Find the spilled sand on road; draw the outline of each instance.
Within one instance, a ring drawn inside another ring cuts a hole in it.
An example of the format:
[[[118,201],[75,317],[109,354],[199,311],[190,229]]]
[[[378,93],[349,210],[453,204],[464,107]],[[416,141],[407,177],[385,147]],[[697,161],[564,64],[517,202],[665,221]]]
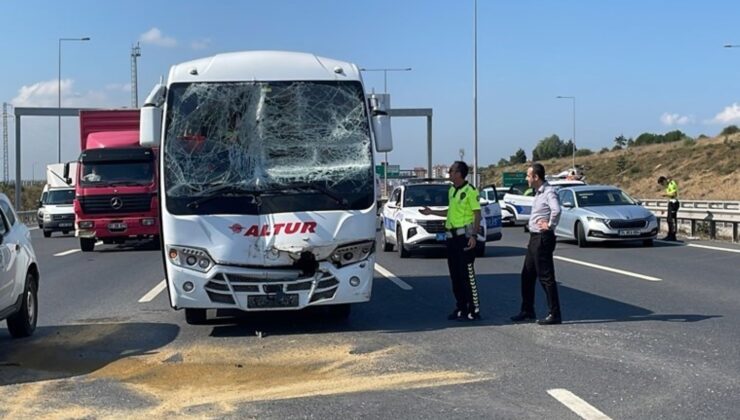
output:
[[[154,354],[127,357],[116,360],[77,380],[91,381],[102,380],[119,382],[127,392],[154,402],[150,406],[127,409],[94,410],[94,415],[103,417],[158,416],[202,417],[233,412],[243,403],[375,391],[412,389],[478,382],[492,377],[470,373],[446,370],[435,370],[407,363],[402,360],[411,350],[398,346],[366,352],[356,351],[353,346],[344,344],[318,345],[296,344],[294,348],[286,348],[278,342],[260,346],[242,346],[212,343],[181,347],[169,346]],[[37,383],[24,384],[15,396],[17,408],[26,404],[27,409],[18,408],[14,411],[15,417],[53,415],[39,405]],[[70,418],[92,414],[89,410],[74,403],[74,395],[68,395],[54,403],[54,414]],[[206,413],[192,414],[199,408],[206,407]],[[45,397],[55,399],[54,394]]]

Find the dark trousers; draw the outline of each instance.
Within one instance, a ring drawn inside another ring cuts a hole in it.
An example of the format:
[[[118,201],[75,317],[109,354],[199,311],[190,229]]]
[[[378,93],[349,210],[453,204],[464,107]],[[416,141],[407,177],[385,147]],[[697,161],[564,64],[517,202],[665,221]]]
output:
[[[453,293],[456,300],[457,309],[465,313],[480,313],[480,308],[479,297],[474,267],[475,255],[475,248],[465,251],[469,240],[464,235],[447,239],[447,260],[452,286]]]
[[[521,311],[534,314],[535,281],[538,277],[546,295],[549,309],[549,313],[555,316],[561,316],[557,285],[555,277],[553,259],[553,252],[555,248],[556,242],[555,236],[553,231],[549,230],[542,233],[531,233],[525,260],[521,275],[521,284],[522,302]]]
[[[675,240],[677,232],[677,215],[680,205],[679,200],[670,200],[668,203],[667,215],[666,220],[668,227],[668,238]]]

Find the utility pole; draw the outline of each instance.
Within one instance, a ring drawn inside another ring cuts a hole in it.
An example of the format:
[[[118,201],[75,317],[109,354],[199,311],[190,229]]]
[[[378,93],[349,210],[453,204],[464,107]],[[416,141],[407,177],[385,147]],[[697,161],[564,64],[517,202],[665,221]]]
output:
[[[137,67],[137,58],[141,56],[141,51],[139,43],[137,42],[136,46],[132,46],[131,53],[131,108],[138,109],[138,104]]]
[[[9,104],[3,103],[2,119],[3,135],[2,142],[3,152],[3,183],[8,185],[9,181],[9,172],[8,139],[8,112]]]

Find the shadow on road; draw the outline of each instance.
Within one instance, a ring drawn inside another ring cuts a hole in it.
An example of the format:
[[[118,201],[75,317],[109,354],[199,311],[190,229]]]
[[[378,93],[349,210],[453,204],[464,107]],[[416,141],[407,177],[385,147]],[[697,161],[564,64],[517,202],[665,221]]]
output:
[[[12,340],[4,331],[0,332],[0,386],[71,377],[91,373],[116,361],[127,357],[154,353],[160,348],[173,341],[179,333],[179,326],[171,324],[147,323],[112,323],[110,324],[90,324],[61,326],[39,327],[34,336],[26,339]]]
[[[234,318],[232,313],[224,313],[227,317],[211,321],[211,335],[217,337],[253,336],[328,333],[347,331],[376,331],[386,333],[429,331],[453,328],[475,328],[485,326],[510,325],[509,317],[517,313],[520,306],[520,277],[518,273],[480,275],[478,284],[483,319],[475,322],[448,321],[446,317],[453,310],[454,302],[447,277],[403,277],[404,281],[413,286],[413,291],[405,291],[383,278],[376,278],[371,303],[354,305],[351,317],[346,322],[333,319],[320,311],[287,312],[257,315],[240,313]],[[561,284],[559,288],[565,324],[587,324],[644,321],[696,322],[722,316],[699,314],[659,314],[645,308],[568,287]],[[547,314],[544,295],[538,284],[536,293],[537,313],[543,317]]]

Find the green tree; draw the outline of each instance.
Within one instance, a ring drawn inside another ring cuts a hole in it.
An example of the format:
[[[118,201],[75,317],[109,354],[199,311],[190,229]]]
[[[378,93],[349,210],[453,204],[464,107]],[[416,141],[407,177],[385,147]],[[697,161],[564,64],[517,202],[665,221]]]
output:
[[[532,153],[532,159],[536,161],[545,160],[553,158],[558,158],[564,156],[565,143],[556,135],[554,134],[541,140],[534,149]],[[572,142],[570,142],[571,146],[572,148]]]
[[[593,154],[594,152],[591,150],[587,148],[581,148],[583,149],[578,149],[576,152],[576,156],[588,156]]]
[[[501,167],[506,166],[509,164],[509,163],[510,162],[503,158],[501,158],[497,164],[497,166]]]
[[[525,151],[523,149],[519,148],[515,154],[510,156],[509,163],[512,164],[521,164],[526,163],[527,160]]]
[[[629,141],[622,135],[618,136],[614,139],[614,141],[615,145],[620,147],[620,149],[625,147],[627,145],[627,141]]]
[[[740,132],[740,128],[739,128],[735,125],[731,125],[729,126],[724,128],[720,134],[721,135],[731,135]]]

